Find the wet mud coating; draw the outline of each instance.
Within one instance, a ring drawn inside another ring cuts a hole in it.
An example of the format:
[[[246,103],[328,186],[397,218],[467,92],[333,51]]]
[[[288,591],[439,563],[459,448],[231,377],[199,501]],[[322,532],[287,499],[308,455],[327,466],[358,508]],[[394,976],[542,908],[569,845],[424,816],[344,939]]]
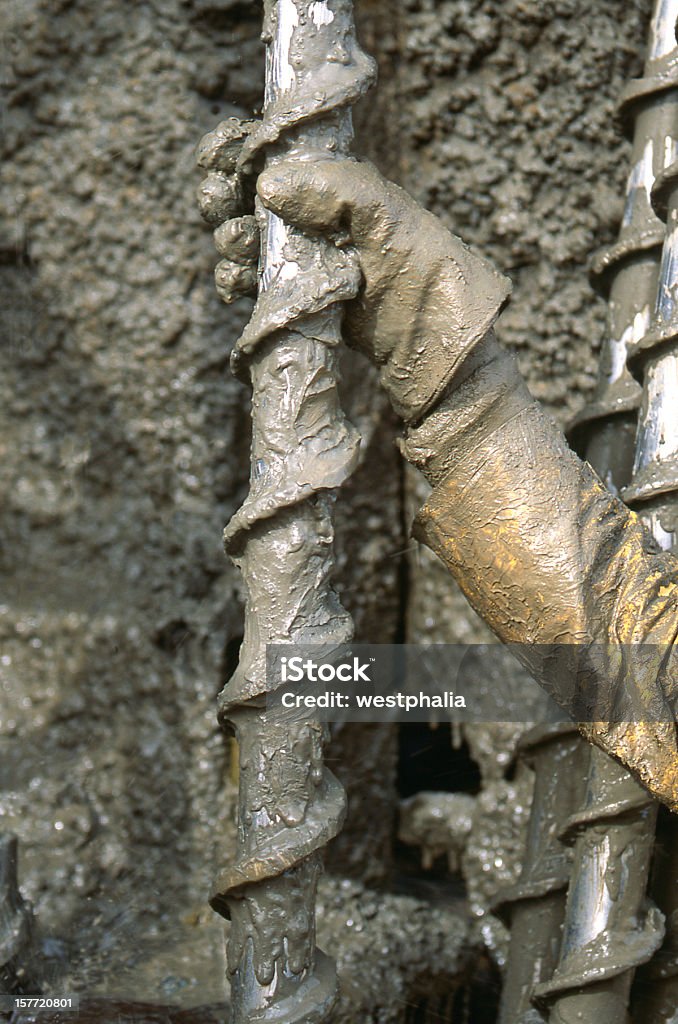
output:
[[[295,229],[257,203],[254,211],[261,235],[260,280],[253,315],[237,342],[231,360],[235,373],[250,376],[252,388],[251,490],[224,532],[225,548],[242,573],[246,597],[244,635],[237,668],[220,695],[220,716],[234,731],[239,750],[238,840],[235,860],[221,872],[209,903],[231,923],[226,957],[234,1023],[270,1015],[283,1024],[327,1019],[339,994],[333,960],[315,946],[315,903],[323,850],[345,824],[346,798],[340,783],[322,761],[327,731],[317,720],[290,723],[281,709],[260,710],[272,683],[265,668],[268,643],[347,643],[353,638],[354,625],[332,585],[335,493],[358,465],[360,437],[344,415],[338,397],[338,349],[341,342],[342,302],[355,297],[361,284],[356,253]],[[267,45],[264,114],[245,139],[236,167],[247,167],[264,149],[267,170],[277,171],[281,160],[335,159],[347,156],[353,135],[350,106],[372,86],[377,68],[357,44],[351,0],[335,0],[332,9],[302,0],[269,0],[265,6],[262,38]],[[215,164],[202,185],[208,223],[217,220],[213,197],[225,193],[224,215],[232,192],[223,159],[223,132],[217,127],[213,148],[203,139],[208,166]]]
[[[260,7],[226,0],[124,4],[38,1],[7,4],[0,13],[3,108],[0,232],[2,544],[0,550],[0,762],[2,827],[19,836],[19,882],[38,924],[32,971],[41,989],[188,1007],[224,1002],[223,922],[205,905],[214,874],[234,858],[236,789],[231,770],[231,745],[215,725],[215,697],[234,670],[242,634],[243,596],[238,574],[222,554],[221,530],[245,499],[249,469],[249,397],[228,369],[229,356],[251,313],[248,300],[221,305],[213,287],[214,244],[196,209],[195,143],[223,117],[250,116],[264,101]],[[359,149],[513,280],[514,300],[496,324],[500,341],[515,346],[532,390],[564,424],[595,388],[598,343],[604,334],[605,302],[591,291],[585,271],[589,253],[616,240],[630,150],[612,115],[624,82],[641,72],[650,2],[540,3],[409,0],[394,6],[367,0],[356,4],[360,42],[379,62],[380,84],[354,112]],[[338,733],[325,752],[349,794],[348,824],[328,850],[332,912],[321,894],[319,943],[339,961],[341,1013],[402,1023],[434,976],[448,991],[464,979],[469,959],[483,938],[501,962],[506,933],[487,909],[493,901],[493,871],[517,880],[532,777],[505,780],[516,742],[516,727],[479,730],[468,737],[469,756],[481,770],[481,794],[463,862],[474,915],[459,906],[436,947],[429,944],[440,895],[397,866],[397,737],[390,729],[353,726]],[[487,634],[436,559],[407,539],[407,525],[428,491],[416,470],[404,469],[392,441],[396,424],[366,362],[354,353],[342,361],[341,403],[362,436],[361,459],[336,508],[337,591],[356,624],[356,637],[371,641],[481,639]],[[364,946],[354,921],[399,885],[415,892]],[[449,935],[459,935],[462,956],[448,950]]]

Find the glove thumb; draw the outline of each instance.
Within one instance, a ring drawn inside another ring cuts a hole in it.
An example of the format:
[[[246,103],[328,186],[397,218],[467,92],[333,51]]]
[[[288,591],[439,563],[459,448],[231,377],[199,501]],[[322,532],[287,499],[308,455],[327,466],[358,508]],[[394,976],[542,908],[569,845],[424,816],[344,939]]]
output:
[[[350,172],[355,165],[348,161],[333,161],[327,160],[307,164],[294,161],[286,161],[265,169],[257,181],[257,192],[265,207],[302,231],[324,232],[348,225],[353,199],[354,175]]]

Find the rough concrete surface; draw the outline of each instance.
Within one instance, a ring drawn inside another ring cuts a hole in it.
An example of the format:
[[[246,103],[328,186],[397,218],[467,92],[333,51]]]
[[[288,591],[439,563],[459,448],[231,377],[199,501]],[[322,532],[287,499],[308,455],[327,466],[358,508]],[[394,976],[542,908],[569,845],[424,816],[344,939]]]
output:
[[[228,354],[250,312],[246,300],[226,309],[213,291],[213,243],[197,212],[194,148],[200,136],[227,115],[250,115],[262,100],[263,67],[258,4],[228,1],[10,0],[0,10],[3,164],[0,173],[0,501],[0,762],[2,826],[19,835],[21,889],[34,905],[41,938],[34,971],[52,988],[189,1005],[223,1000],[223,927],[205,904],[211,878],[232,850],[234,795],[228,744],[215,727],[215,697],[236,662],[243,621],[239,576],[222,555],[221,530],[246,494],[249,435],[247,390],[228,373]],[[515,347],[532,388],[562,423],[591,393],[606,309],[586,281],[587,257],[615,237],[629,152],[612,114],[624,80],[640,71],[650,0],[479,0],[404,0],[398,5],[358,0],[363,45],[379,61],[381,84],[356,114],[359,148],[513,278],[515,298],[497,326],[500,340]],[[344,380],[347,409],[365,438],[363,462],[338,507],[339,591],[365,641],[386,642],[397,636],[439,642],[482,638],[483,632],[432,555],[414,550],[403,525],[424,493],[420,479],[404,477],[391,441],[395,424],[362,361],[349,357]],[[396,828],[395,733],[352,727],[327,752],[351,795],[350,825],[331,851],[331,872],[387,886]],[[503,778],[516,735],[510,729],[488,754],[487,736],[476,741],[486,805],[502,807],[501,843],[513,850],[518,805]],[[421,965],[420,988],[449,951],[425,900],[406,919],[399,956]],[[374,985],[389,954],[362,950],[360,970],[375,956],[371,985],[349,982],[345,998],[370,1020],[406,1021],[408,995]],[[320,917],[321,940],[335,940],[341,969],[350,929],[343,906]],[[490,863],[496,812],[480,814],[470,841]],[[329,880],[338,902],[365,904],[365,894]],[[480,901],[485,888],[467,855],[470,886]]]
[[[215,726],[215,696],[233,666],[242,629],[239,579],[221,551],[221,529],[243,499],[248,471],[248,394],[228,371],[227,356],[249,312],[247,302],[227,311],[214,294],[212,241],[197,212],[194,148],[201,135],[224,115],[249,113],[260,100],[263,70],[257,7],[181,3],[99,4],[14,3],[3,9],[4,123],[2,306],[2,730],[3,825],[20,835],[20,878],[37,914],[56,987],[201,1002],[223,997],[222,927],[205,903],[210,881],[232,845],[234,786],[229,774],[227,745]],[[365,472],[341,549],[359,627],[390,640],[398,600],[390,555],[402,530],[395,502],[400,487],[395,452],[373,446],[376,470]],[[377,428],[372,393],[364,384],[354,403],[359,418]],[[379,495],[370,488],[376,474],[384,481]]]

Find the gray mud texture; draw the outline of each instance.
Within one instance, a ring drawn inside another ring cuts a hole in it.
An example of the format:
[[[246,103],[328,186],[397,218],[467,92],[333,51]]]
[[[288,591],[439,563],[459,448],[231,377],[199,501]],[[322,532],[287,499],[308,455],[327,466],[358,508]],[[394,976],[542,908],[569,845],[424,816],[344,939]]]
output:
[[[224,999],[223,925],[205,903],[212,878],[233,853],[235,790],[229,741],[216,726],[216,695],[236,664],[243,622],[240,578],[222,553],[221,530],[245,498],[249,468],[249,392],[229,374],[228,355],[250,314],[250,302],[220,305],[213,286],[214,249],[197,210],[194,147],[202,135],[227,115],[250,116],[263,100],[263,61],[258,4],[228,0],[11,0],[0,9],[2,116],[0,188],[0,827],[18,835],[20,889],[33,904],[37,925],[32,988],[191,1006]],[[359,149],[513,279],[514,299],[497,326],[499,338],[515,348],[533,391],[563,423],[593,390],[606,307],[587,284],[586,264],[592,252],[615,239],[629,150],[615,123],[614,106],[625,80],[641,71],[650,0],[441,0],[357,0],[362,45],[379,61],[380,84],[355,114]],[[350,792],[349,823],[332,847],[320,904],[319,943],[337,956],[343,978],[339,1019],[402,1022],[440,982],[449,994],[483,932],[499,961],[504,937],[471,925],[461,903],[448,912],[433,879],[397,896],[397,735],[391,730],[353,726],[336,735],[327,758]],[[338,589],[365,642],[481,640],[485,633],[434,558],[408,541],[406,525],[426,489],[414,472],[404,473],[392,441],[396,424],[362,359],[345,359],[345,407],[365,439],[363,461],[337,504]],[[504,780],[517,736],[507,729],[468,739],[481,773],[479,811],[464,862],[476,914],[494,893],[484,877],[504,849],[500,881],[514,879],[527,798]],[[360,944],[373,927],[390,940]]]

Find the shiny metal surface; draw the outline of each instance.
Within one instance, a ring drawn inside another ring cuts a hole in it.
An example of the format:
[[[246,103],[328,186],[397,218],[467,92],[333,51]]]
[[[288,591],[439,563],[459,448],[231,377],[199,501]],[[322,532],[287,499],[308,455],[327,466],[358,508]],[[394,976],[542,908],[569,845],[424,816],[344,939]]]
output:
[[[621,384],[630,393],[627,358],[642,342],[656,317],[667,272],[666,243],[660,267],[660,248],[665,231],[651,204],[654,181],[675,161],[678,137],[678,93],[656,78],[657,63],[676,52],[675,28],[678,11],[677,0],[657,0],[650,28],[644,86],[632,85],[633,101],[626,104],[627,117],[633,117],[633,154],[619,244],[597,261],[598,278],[609,282],[608,338],[601,352],[600,382],[591,419],[581,416],[588,429],[586,456],[607,484],[626,497],[644,466],[672,459],[678,443],[678,420],[673,428],[670,420],[678,413],[678,400],[668,411],[669,396],[678,396],[677,365],[667,361],[645,373],[637,440],[632,437],[630,414],[614,414],[613,405]],[[646,904],[646,890],[653,845],[657,806],[621,766],[597,750],[592,750],[586,798],[579,812],[572,817],[564,837],[573,842],[573,861],[559,962],[551,980],[535,990],[549,1008],[549,1021],[563,1024],[602,1021],[625,1023],[634,971],[657,951],[663,935],[663,919],[657,908]],[[671,547],[673,538],[659,528],[654,532],[663,547]],[[633,391],[636,403],[640,393],[636,384]]]
[[[585,744],[573,724],[570,728],[538,726],[526,734],[520,744],[519,757],[534,769],[535,786],[521,875],[517,884],[500,894],[500,901],[494,909],[510,928],[510,943],[500,1006],[499,1024],[514,1024],[530,1012],[534,1021],[547,1019],[533,1006],[532,997],[535,986],[551,977],[558,960],[571,860],[570,850],[559,840],[562,829],[581,798],[588,754]]]
[[[227,959],[233,1023],[320,1024],[330,1012],[336,996],[336,973],[332,960],[315,947],[315,902],[322,848],[342,827],[346,801],[343,788],[323,763],[325,727],[313,719],[287,721],[282,710],[266,710],[266,694],[282,682],[267,676],[267,643],[338,643],[350,641],[354,627],[332,586],[333,494],[357,465],[359,438],[342,414],[337,392],[341,315],[339,300],[355,295],[360,279],[356,260],[329,242],[304,236],[258,204],[256,213],[262,241],[257,304],[233,354],[234,369],[253,383],[250,492],[224,533],[227,551],[242,573],[246,597],[244,637],[237,670],[220,695],[220,717],[235,733],[239,751],[239,797],[236,859],[218,877],[211,899],[212,908],[231,920]],[[374,80],[374,65],[356,45],[351,0],[335,0],[331,7],[323,0],[266,0],[262,38],[267,43],[264,117],[243,142],[236,170],[263,153],[268,167],[280,159],[331,159],[348,154],[352,137],[350,105]],[[215,189],[220,188],[218,148],[215,152]],[[200,146],[210,167],[210,136]]]
[[[576,449],[583,455],[596,432],[598,423],[620,415],[634,413],[640,403],[641,389],[627,368],[627,357],[647,331],[655,305],[660,254],[665,231],[652,206],[651,193],[655,180],[678,155],[678,95],[674,87],[678,72],[673,65],[677,52],[674,25],[676,13],[675,0],[657,0],[653,13],[643,78],[631,83],[623,95],[621,107],[633,144],[623,216],[617,243],[592,260],[592,276],[595,284],[608,298],[608,318],[606,335],[601,348],[598,385],[592,400],[573,420],[568,433]],[[628,459],[632,457],[631,449],[625,452]]]

